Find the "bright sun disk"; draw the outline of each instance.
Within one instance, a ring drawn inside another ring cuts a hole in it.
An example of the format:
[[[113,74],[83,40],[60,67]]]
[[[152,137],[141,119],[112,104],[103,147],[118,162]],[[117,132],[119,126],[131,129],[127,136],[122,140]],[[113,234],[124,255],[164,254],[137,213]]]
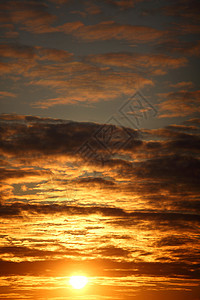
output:
[[[83,276],[71,276],[69,282],[74,289],[80,289],[84,287],[87,283],[88,281],[87,277]]]

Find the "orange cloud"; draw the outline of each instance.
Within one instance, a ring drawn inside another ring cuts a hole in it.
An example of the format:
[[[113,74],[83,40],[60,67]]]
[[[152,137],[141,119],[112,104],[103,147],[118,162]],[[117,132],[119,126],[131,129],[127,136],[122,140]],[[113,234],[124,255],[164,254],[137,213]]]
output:
[[[181,81],[183,82],[179,82],[175,84],[170,84],[170,87],[186,89],[187,87],[189,89],[194,87],[194,83],[190,81],[186,82],[187,81]]]
[[[4,91],[0,91],[0,98],[7,97],[16,97],[16,94],[10,92]]]
[[[7,39],[17,38],[19,35],[19,34],[16,30],[15,32],[15,28],[13,24],[8,24],[4,23],[6,24],[1,24],[0,27],[2,30],[2,37],[6,38]],[[1,15],[0,18],[1,20]]]
[[[144,134],[149,134],[147,141],[141,139],[137,131],[129,129],[130,139],[125,136],[123,128],[116,128],[116,126],[104,125],[89,123],[81,123],[41,118],[29,116],[15,116],[3,115],[1,123],[2,134],[1,155],[12,160],[12,164],[19,169],[13,169],[6,165],[2,171],[2,179],[12,184],[16,182],[21,183],[25,182],[46,181],[39,184],[35,190],[46,191],[51,195],[62,197],[66,194],[65,188],[71,188],[69,184],[77,184],[77,189],[81,189],[81,194],[85,196],[85,202],[89,201],[87,193],[91,186],[95,187],[96,193],[100,192],[100,187],[104,192],[104,198],[109,197],[116,197],[120,190],[121,195],[125,196],[130,193],[137,198],[155,196],[159,189],[160,196],[167,193],[165,201],[169,201],[169,194],[173,193],[174,197],[179,197],[179,190],[175,191],[175,185],[182,185],[181,191],[188,188],[195,196],[198,180],[190,179],[190,172],[196,173],[199,165],[198,159],[187,155],[188,150],[196,155],[199,145],[198,130],[193,126],[172,126],[166,129],[158,130],[150,130]],[[92,152],[92,157],[88,160],[83,147],[86,140],[89,144]],[[113,157],[108,153],[119,154],[121,159]],[[99,154],[104,161],[103,166],[98,159]],[[75,164],[73,168],[67,167],[68,162]],[[31,168],[24,168],[22,164],[31,165]],[[39,171],[32,166],[37,168],[42,165],[43,169]],[[51,175],[56,179],[49,183]],[[52,173],[50,169],[55,171],[55,177]],[[98,171],[94,177],[94,170]],[[112,191],[112,196],[107,191]],[[37,197],[42,196],[39,192]],[[134,186],[131,184],[134,179]],[[66,169],[68,174],[66,178]]]
[[[133,135],[129,144],[124,142],[124,127],[118,127],[113,125],[84,122],[77,122],[33,116],[11,115],[5,114],[0,117],[1,142],[0,147],[3,166],[0,174],[4,187],[0,186],[4,202],[0,202],[1,235],[0,250],[0,276],[7,281],[11,275],[21,280],[20,288],[34,283],[38,291],[37,277],[41,284],[41,276],[51,278],[61,286],[60,277],[65,278],[63,290],[66,296],[66,277],[76,269],[86,270],[92,280],[109,282],[114,292],[117,288],[116,300],[119,296],[118,288],[123,289],[121,299],[126,299],[130,292],[143,287],[154,280],[153,288],[160,280],[162,287],[168,288],[173,280],[180,280],[178,288],[185,290],[186,280],[190,281],[191,287],[198,281],[199,275],[198,260],[199,256],[197,236],[199,229],[199,173],[200,161],[197,154],[199,150],[199,119],[188,120],[184,125],[176,125],[154,130],[141,130],[141,134],[136,130],[126,128]],[[100,165],[95,156],[87,163],[81,147],[89,139],[93,152],[105,154],[107,147],[115,153]],[[69,187],[76,188],[76,194],[74,198]],[[34,289],[29,289],[32,298],[36,297]],[[16,287],[15,294],[19,295],[19,291]],[[1,279],[0,288],[5,283]],[[94,285],[96,298],[97,285]],[[110,294],[110,299],[116,299]],[[148,294],[152,291],[148,288]]]
[[[168,69],[174,69],[185,66],[187,63],[187,59],[183,57],[177,58],[165,55],[159,54],[149,54],[127,53],[105,53],[107,54],[96,55],[92,55],[88,56],[89,61],[96,63],[110,66],[115,67],[123,67],[131,69],[140,70],[149,69],[148,71],[154,74],[156,74],[162,70],[162,74],[166,73]]]
[[[87,14],[94,15],[100,14],[102,12],[100,7],[92,2],[93,1],[86,1],[85,6],[86,4],[86,6],[85,10]]]
[[[73,57],[73,54],[65,50],[56,49],[52,48],[46,48],[38,46],[31,46],[12,44],[2,44],[0,47],[0,56],[3,58],[8,58],[12,59],[10,61],[12,64],[13,60],[22,59],[26,60],[25,59],[30,62],[35,60],[39,60],[60,61],[67,61]]]
[[[30,82],[35,85],[46,86],[51,88],[55,88],[58,92],[64,96],[59,97],[51,99],[41,101],[37,101],[34,105],[41,107],[47,107],[52,106],[58,104],[65,104],[74,102],[78,101],[82,102],[89,103],[95,102],[103,100],[104,101],[118,97],[123,94],[130,95],[138,86],[139,83],[141,87],[148,85],[153,85],[153,81],[138,75],[126,72],[104,72],[95,68],[91,71],[89,66],[89,72],[85,71],[85,73],[81,74],[77,74],[67,81],[65,80],[57,80],[53,78],[36,80]]]
[[[57,27],[56,28],[57,31],[63,32],[69,34],[71,34],[77,30],[81,27],[84,27],[84,24],[82,22],[78,21],[74,22],[69,22],[64,24]]]
[[[58,95],[48,100],[42,101],[43,100],[37,101],[36,105],[43,107],[47,107],[59,104],[73,103],[78,101],[87,102],[94,102],[102,100],[113,99],[123,94],[132,94],[135,88],[141,87],[149,85],[150,86],[154,85],[152,80],[136,73],[125,71],[115,71],[110,68],[110,66],[95,66],[93,62],[82,62],[73,60],[73,54],[63,50],[38,47],[32,47],[8,45],[2,45],[1,50],[1,57],[10,59],[6,62],[0,63],[1,73],[12,78],[18,78],[19,75],[29,78],[29,85],[35,85],[47,87],[54,90],[58,93]],[[50,60],[49,64],[40,63],[46,60]]]
[[[15,71],[15,72],[17,71],[14,66],[13,64],[9,63],[4,63],[0,62],[0,71],[2,75],[5,75],[10,74]]]
[[[48,12],[48,6],[43,3],[32,2],[18,1],[9,1],[1,5],[2,10],[3,14],[1,16],[1,21],[5,23],[19,24],[21,30],[24,30],[36,33],[40,33],[53,32],[54,28],[50,26],[56,19],[56,17]]]
[[[200,99],[200,90],[192,91],[181,90],[177,92],[172,92],[164,94],[159,95],[168,98],[168,100],[164,101],[159,104],[160,112],[160,117],[168,117],[187,116],[197,112],[200,112],[200,105],[199,107]]]
[[[0,56],[2,57],[15,59],[19,58],[26,59],[31,59],[36,58],[36,54],[34,52],[34,47],[25,46],[21,45],[3,44],[4,45],[0,45]]]
[[[51,49],[39,47],[36,47],[36,48],[38,51],[38,57],[36,57],[40,60],[58,61],[67,61],[72,59],[73,54],[69,53],[68,51],[56,49]]]
[[[28,182],[41,181],[42,177],[49,174],[50,173],[43,170],[44,171],[39,171],[32,169],[24,169],[20,170],[10,169],[1,168],[1,173],[0,177],[2,182],[7,182],[11,184],[14,183],[21,183]]]
[[[65,33],[74,35],[75,37],[80,38],[84,40],[93,41],[101,40],[102,41],[114,39],[119,40],[126,40],[132,42],[145,43],[153,41],[163,36],[164,32],[157,29],[151,27],[143,26],[125,25],[117,23],[113,21],[106,21],[93,25],[85,25],[81,22],[77,21],[79,22],[66,23],[62,25],[57,27],[56,30],[65,32]]]
[[[107,2],[122,9],[129,9],[134,7],[136,3],[144,1],[145,0],[106,0],[106,2]]]

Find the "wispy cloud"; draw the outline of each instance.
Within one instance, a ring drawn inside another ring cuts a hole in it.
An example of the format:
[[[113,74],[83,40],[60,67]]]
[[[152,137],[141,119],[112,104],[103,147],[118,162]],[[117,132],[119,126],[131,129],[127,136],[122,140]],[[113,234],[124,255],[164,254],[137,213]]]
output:
[[[66,23],[57,27],[57,30],[65,33],[74,35],[75,37],[80,38],[87,41],[94,41],[101,40],[103,41],[112,39],[121,40],[126,40],[130,42],[146,43],[157,39],[162,37],[164,33],[162,31],[146,26],[136,26],[127,24],[120,24],[113,21],[106,21],[93,25],[85,25],[81,22]]]
[[[200,91],[199,90],[191,91],[184,90],[180,90],[176,92],[171,92],[162,95],[162,96],[168,99],[159,104],[160,110],[161,112],[160,117],[170,117],[183,116],[187,116],[200,111],[199,102]]]

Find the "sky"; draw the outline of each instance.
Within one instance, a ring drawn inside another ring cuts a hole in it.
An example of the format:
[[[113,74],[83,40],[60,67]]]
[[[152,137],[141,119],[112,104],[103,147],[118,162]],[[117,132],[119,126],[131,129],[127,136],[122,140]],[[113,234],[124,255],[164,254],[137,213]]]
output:
[[[66,299],[79,300],[200,300],[200,238],[200,204],[199,193],[200,171],[200,88],[199,84],[200,28],[200,2],[196,0],[95,0],[47,0],[27,1],[1,0],[0,5],[0,28],[1,34],[0,55],[1,85],[0,96],[0,192],[0,300],[8,300],[62,300]],[[89,281],[83,289],[75,290],[68,284],[71,275],[85,275]]]

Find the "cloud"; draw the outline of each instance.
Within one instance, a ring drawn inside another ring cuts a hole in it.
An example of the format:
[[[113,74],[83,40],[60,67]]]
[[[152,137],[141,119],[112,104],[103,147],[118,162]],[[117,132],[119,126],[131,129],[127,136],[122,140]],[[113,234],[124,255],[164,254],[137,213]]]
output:
[[[31,257],[34,258],[46,258],[50,257],[50,258],[54,257],[71,256],[81,256],[81,252],[80,254],[79,251],[77,251],[70,249],[60,249],[52,251],[48,250],[43,250],[35,248],[31,248],[24,246],[7,246],[3,247],[0,247],[0,255],[10,255],[14,257],[23,258]]]
[[[13,60],[22,59],[29,61],[39,60],[60,61],[67,61],[72,59],[73,54],[72,54],[67,51],[58,49],[39,47],[41,46],[31,46],[16,44],[2,44],[0,47],[0,56],[3,58],[10,58],[12,63]]]
[[[18,156],[22,156],[26,153],[28,158],[32,155],[62,155],[73,155],[89,139],[102,128],[102,124],[90,123],[82,123],[70,121],[45,119],[36,117],[26,116],[2,115],[2,119],[1,126],[2,130],[1,137],[2,141],[1,146],[1,151],[10,155]],[[124,137],[123,135],[119,135],[113,144],[110,144],[113,148],[118,147],[116,142],[123,141]],[[118,133],[123,133],[123,129],[118,129],[116,126],[107,124],[104,129],[116,129]],[[96,150],[104,149],[100,145],[97,139],[93,137],[92,142],[101,148]],[[130,129],[130,134],[136,137],[137,133],[135,129]],[[12,135],[12,142],[8,137]],[[15,120],[16,120],[20,123],[16,124]],[[78,153],[81,157],[82,152]]]
[[[185,245],[186,243],[190,243],[194,242],[194,240],[188,237],[171,236],[166,237],[162,238],[159,242],[157,242],[156,246],[159,247],[172,247],[176,246],[174,247]]]
[[[32,169],[19,170],[11,169],[0,168],[1,172],[0,178],[2,181],[3,182],[16,182],[14,183],[22,182],[31,181],[33,182],[34,180],[39,181],[41,180],[42,175],[50,174],[47,172],[43,171],[39,171]]]
[[[129,143],[124,140],[123,130],[113,125],[93,123],[78,122],[40,117],[2,114],[1,119],[1,142],[0,146],[2,158],[5,163],[2,169],[2,178],[5,183],[2,200],[10,205],[1,205],[1,218],[21,218],[26,215],[30,217],[42,215],[46,216],[97,216],[102,219],[106,218],[106,224],[120,228],[127,228],[131,226],[139,226],[144,229],[155,227],[161,229],[174,227],[174,230],[180,231],[187,229],[194,232],[199,221],[198,211],[199,207],[199,175],[200,163],[198,158],[199,142],[198,119],[192,119],[183,125],[172,125],[162,129],[146,130],[141,134],[137,130],[127,129],[131,136]],[[92,156],[88,156],[84,148],[87,140],[92,150]],[[25,182],[27,189],[22,191]],[[61,201],[60,205],[55,202],[59,199]],[[6,164],[7,160],[11,164]],[[68,205],[64,202],[68,200]]]
[[[191,175],[195,173],[198,178],[198,167],[199,163],[196,157],[199,147],[199,140],[198,129],[194,126],[189,125],[171,126],[164,129],[153,130],[149,130],[149,141],[141,140],[142,137],[138,131],[133,129],[125,129],[112,125],[104,125],[92,123],[83,123],[46,118],[42,118],[30,116],[8,115],[1,115],[1,141],[0,150],[3,155],[15,159],[28,162],[33,161],[32,156],[37,161],[43,160],[47,157],[52,160],[62,159],[69,160],[83,164],[88,163],[92,168],[101,167],[100,156],[104,161],[104,168],[101,170],[113,170],[114,174],[110,173],[116,180],[115,175],[126,178],[128,176],[142,178],[145,180],[157,179],[160,183],[170,181],[171,186],[174,186],[173,182],[191,183]],[[100,176],[93,178],[93,174],[90,178],[81,178],[77,179],[80,185],[84,183],[89,185],[93,183],[110,187],[114,185],[112,177],[106,180]],[[127,160],[126,155],[128,154],[135,159],[143,156],[143,162],[135,161],[135,162]],[[7,174],[15,174],[16,171],[9,170]],[[114,157],[115,154],[122,155],[121,159]],[[155,141],[155,137],[161,139]]]
[[[86,25],[80,21],[68,22],[61,25],[53,26],[53,25],[57,18],[54,14],[49,13],[47,4],[42,3],[19,1],[18,2],[10,1],[6,4],[2,4],[1,6],[3,14],[0,17],[3,23],[15,24],[19,24],[19,29],[22,30],[37,34],[52,33],[61,32],[75,36],[77,39],[81,39],[87,41],[104,41],[113,39],[118,40],[126,40],[131,43],[146,43],[154,41],[162,37],[164,33],[163,31],[147,26],[137,26],[126,24],[120,24],[113,21],[105,21],[92,25]],[[114,1],[111,3],[123,9],[133,7],[134,3],[133,1]],[[86,4],[86,12],[89,14],[99,14],[101,11],[98,6],[90,3]],[[58,5],[63,3],[66,1],[59,1]]]
[[[132,8],[138,3],[143,1],[145,0],[119,0],[121,1],[117,0],[118,1],[114,0],[106,0],[107,3],[108,1],[108,3],[113,5],[114,6],[119,7],[121,9],[128,9]]]
[[[22,45],[3,44],[2,44],[0,47],[0,56],[5,58],[18,59],[32,59],[36,58],[36,54],[34,52],[34,47]]]
[[[170,87],[177,88],[178,88],[187,89],[185,88],[189,89],[194,87],[194,83],[190,81],[186,82],[188,81],[184,82],[186,81],[181,81],[183,82],[179,82],[175,84],[171,84]]]
[[[85,6],[86,4],[86,6],[85,10],[87,14],[92,15],[96,15],[101,13],[102,11],[100,7],[92,2],[93,1],[86,1]]]
[[[7,23],[3,24],[4,23],[0,24],[0,26],[2,33],[2,37],[4,37],[6,39],[14,39],[19,37],[19,31],[18,33],[15,29],[15,26],[12,24],[5,24]],[[0,17],[1,19],[1,15],[0,13]]]
[[[165,179],[175,180],[179,182],[190,181],[192,174],[194,175],[193,184],[200,179],[199,169],[200,167],[200,162],[198,159],[184,155],[171,155],[169,156],[164,156],[160,158],[147,159],[145,163],[138,163],[139,167],[137,170],[137,163],[136,166],[136,173],[139,177],[150,178],[159,178],[160,180]]]
[[[11,215],[15,216],[20,215],[24,211],[28,212],[31,214],[37,213],[38,214],[57,214],[57,213],[69,215],[85,215],[100,214],[106,216],[113,216],[111,217],[119,216],[124,217],[129,216],[129,213],[127,213],[122,209],[118,208],[110,207],[87,206],[86,207],[82,206],[77,206],[63,205],[55,204],[49,205],[41,204],[37,205],[31,204],[14,203],[11,205],[2,205],[0,206],[1,210],[1,216],[11,216]]]
[[[172,84],[165,78],[173,92],[160,95],[159,116],[182,116],[185,121],[181,124],[177,123],[163,128],[138,130],[114,125],[47,118],[32,116],[2,114],[0,120],[1,200],[0,204],[1,234],[0,254],[1,298],[13,299],[27,297],[31,299],[42,298],[76,298],[66,284],[66,278],[75,270],[86,270],[91,278],[86,298],[132,299],[139,298],[170,298],[173,293],[181,299],[192,298],[197,291],[199,272],[199,242],[197,238],[200,224],[199,177],[200,122],[197,118],[199,104],[199,92],[191,81],[181,79]],[[38,44],[33,46],[16,43],[4,43],[0,48],[2,79],[13,80],[13,89],[6,88],[0,93],[0,97],[10,97],[14,101],[21,83],[27,82],[25,90],[31,88],[39,97],[22,93],[35,108],[51,108],[56,105],[79,104],[93,105],[98,101],[117,100],[115,104],[125,97],[131,96],[139,84],[151,94],[151,86],[161,90],[160,77],[169,71],[174,75],[194,60],[188,56],[199,55],[199,42],[194,42],[200,29],[196,23],[197,14],[187,0],[181,2],[180,13],[174,3],[170,3],[174,10],[162,9],[165,14],[181,14],[178,21],[175,15],[164,20],[162,30],[158,30],[157,18],[144,17],[136,27],[137,19],[125,20],[124,10],[140,12],[144,6],[137,1],[77,1],[58,0],[44,1],[2,1],[0,17],[4,24],[3,30],[11,37],[17,36],[17,29],[22,39],[31,34],[29,41],[38,40]],[[69,49],[77,42],[89,51],[84,43],[94,42],[95,55],[78,56],[57,46],[42,48],[42,36],[47,41],[67,37]],[[129,107],[123,116],[119,108],[110,122],[129,122],[139,113],[143,123],[149,122],[157,126],[156,120],[150,120],[150,105],[138,108],[136,112]],[[139,48],[133,52],[123,52],[124,42],[130,46],[163,46],[163,52],[156,48],[154,54],[148,47],[142,55]],[[71,9],[79,9],[80,3],[88,20],[71,15]],[[120,44],[119,52],[106,53],[108,45]],[[166,30],[166,21],[175,19],[176,23]],[[111,12],[114,21],[102,21],[105,16],[110,17]],[[193,41],[189,42],[188,32],[193,32]],[[151,27],[147,24],[150,19],[156,24]],[[68,21],[62,14],[67,11]],[[185,117],[191,114],[191,119],[186,121]],[[62,17],[58,20],[54,12]],[[168,45],[164,44],[169,37]],[[47,89],[49,94],[43,95]],[[168,120],[162,120],[163,125]],[[120,16],[114,15],[116,11]]]
[[[193,114],[200,111],[199,104],[200,91],[199,90],[191,91],[184,90],[180,90],[176,92],[171,92],[164,94],[161,95],[165,97],[169,100],[164,101],[159,104],[160,112],[160,117],[168,117],[187,116]]]
[[[73,54],[67,51],[58,49],[40,47],[38,46],[29,46],[17,44],[2,44],[0,47],[0,56],[2,60],[0,67],[3,78],[10,79],[14,81],[20,79],[22,75],[25,78],[31,77],[35,71],[33,70],[40,70],[41,73],[43,69],[48,69],[47,73],[55,69],[54,65],[60,64],[60,68],[61,70],[62,64],[72,60]],[[46,63],[47,60],[49,64]]]
[[[198,41],[194,41],[190,42],[176,39],[177,40],[174,39],[166,41],[161,41],[158,45],[158,49],[167,52],[176,54],[176,53],[187,56],[199,56],[200,54],[200,42]]]
[[[171,208],[176,209],[180,211],[190,211],[196,213],[198,213],[200,208],[200,200],[199,202],[197,194],[196,196],[190,196],[190,199],[194,198],[190,202],[189,198],[188,200],[183,198],[182,196],[182,200],[181,200],[177,198],[176,201],[174,198],[172,201],[169,205],[169,209],[171,206]],[[187,197],[188,199],[188,194]]]
[[[98,41],[96,40],[104,41],[113,39],[120,40],[126,40],[130,42],[134,42],[143,43],[151,42],[162,37],[164,33],[162,31],[146,26],[137,26],[126,24],[120,24],[113,21],[106,21],[93,25],[84,25],[81,21],[76,22],[66,23],[57,27],[56,29],[67,34],[71,34],[78,38],[88,41]]]
[[[16,97],[16,94],[6,91],[1,91],[0,94],[0,98],[7,97]]]
[[[6,218],[23,216],[23,212],[27,212],[30,216],[35,214],[40,215],[53,215],[80,216],[85,216],[100,215],[106,217],[105,221],[116,226],[124,227],[124,228],[137,225],[142,226],[142,222],[148,228],[155,225],[160,227],[164,227],[171,228],[174,226],[183,232],[185,225],[189,228],[189,224],[194,224],[191,226],[199,225],[200,221],[200,217],[198,214],[161,211],[140,211],[128,212],[118,207],[114,207],[90,206],[76,206],[60,204],[25,204],[16,202],[10,205],[0,205],[0,215],[2,218]]]
[[[63,4],[71,2],[73,0],[49,0],[49,1],[54,3],[57,4]]]
[[[136,70],[144,70],[154,74],[160,73],[165,74],[168,69],[176,69],[184,66],[187,64],[187,60],[184,58],[176,58],[165,55],[157,54],[152,54],[126,53],[121,53],[109,53],[98,55],[91,55],[87,58],[93,63],[105,65],[115,67],[121,67]]]
[[[85,269],[90,270],[90,274],[96,274],[96,276],[115,277],[136,275],[151,276],[156,276],[160,277],[165,276],[172,277],[172,279],[175,275],[178,279],[180,277],[194,279],[198,279],[200,275],[199,274],[199,270],[197,265],[193,264],[193,270],[189,269],[187,264],[183,263],[177,263],[145,262],[128,262],[122,261],[120,262],[107,259],[98,259],[92,260],[78,261],[75,263],[71,260],[48,260],[44,261],[24,262],[16,263],[18,262],[9,262],[1,260],[0,263],[0,276],[18,275],[49,276],[65,276],[66,269],[70,271],[74,268],[81,269]]]
[[[141,87],[154,85],[153,81],[144,75],[141,75],[136,72],[133,73],[126,70],[113,70],[109,67],[100,66],[98,67],[91,63],[78,61],[74,60],[73,54],[65,50],[45,48],[36,46],[34,47],[19,45],[6,44],[1,46],[0,53],[1,56],[9,61],[1,63],[0,67],[2,72],[6,76],[17,79],[21,76],[29,79],[29,85],[39,86],[51,89],[58,94],[54,97],[47,99],[35,101],[32,105],[38,107],[47,108],[56,105],[62,105],[72,103],[83,102],[88,103],[93,102],[110,100],[125,94],[128,95],[132,94],[139,82]]]
[[[57,61],[67,61],[72,59],[73,54],[69,53],[68,51],[56,49],[49,49],[47,48],[37,47],[39,54],[39,55],[38,59],[42,60]]]
[[[106,187],[110,187],[110,188],[116,184],[111,180],[107,180],[100,177],[95,177],[95,178],[88,176],[84,178],[82,178],[79,180],[79,184],[83,184],[84,186],[86,185],[95,187],[93,186],[104,186],[106,189]]]
[[[99,68],[91,65],[75,63],[66,65],[66,69],[61,70],[58,67],[58,72],[61,71],[66,70],[66,75],[61,75],[61,79],[53,77],[56,76],[56,69],[49,69],[53,74],[50,73],[46,79],[40,79],[34,78],[30,84],[57,89],[56,90],[62,95],[57,97],[44,100],[40,100],[35,103],[34,106],[39,107],[46,108],[57,105],[81,102],[89,103],[114,99],[123,95],[131,95],[139,82],[141,87],[154,85],[153,81],[142,76],[136,73],[117,71],[113,72],[112,70]],[[37,73],[31,73],[32,76],[43,75]],[[78,66],[80,66],[80,69],[78,73]],[[43,72],[47,71],[47,69],[42,71]],[[72,73],[69,72],[71,68]]]
[[[197,0],[191,0],[193,1],[187,0],[179,0],[172,4],[164,6],[163,8],[163,12],[168,15],[178,17],[180,17],[184,19],[188,19],[192,22],[198,22],[199,20],[199,14],[200,8],[199,1]]]
[[[35,33],[41,33],[54,32],[54,28],[50,25],[56,20],[56,16],[55,16],[48,12],[48,6],[45,4],[32,1],[31,2],[23,1],[9,1],[1,4],[2,13],[0,16],[1,21],[4,22],[14,24],[19,24],[20,30],[24,30]]]
[[[31,116],[24,116],[3,114],[1,115],[2,139],[2,150],[9,146],[8,151],[19,154],[18,151],[24,151],[23,148],[28,152],[28,148],[31,149],[37,153],[46,153],[47,149],[51,150],[52,154],[61,153],[66,154],[74,152],[75,147],[79,148],[84,145],[85,142],[89,141],[94,149],[96,150],[107,151],[106,148],[110,148],[111,152],[115,150],[123,151],[125,150],[133,153],[136,153],[137,148],[140,152],[144,148],[145,151],[158,148],[157,149],[162,151],[167,147],[172,147],[172,145],[164,143],[161,141],[151,141],[146,142],[141,140],[140,132],[133,129],[127,129],[126,131],[121,128],[114,125],[76,122],[49,118],[42,118]],[[163,129],[149,131],[149,137],[151,138],[156,135],[165,139],[169,139],[168,143],[182,141],[186,140],[189,148],[190,143],[198,142],[198,136],[195,135],[197,128],[191,125],[179,126],[174,125]],[[101,138],[101,132],[107,135],[108,141]],[[12,143],[7,139],[10,134],[14,137]],[[132,137],[127,145],[124,139]],[[123,163],[123,161],[117,160],[115,159],[115,164]],[[188,131],[189,129],[190,134],[185,133],[181,133],[181,131]],[[46,141],[45,148],[42,145],[44,139]],[[37,144],[33,141],[37,139]],[[120,143],[122,143],[122,147],[120,149]],[[197,122],[198,120],[193,120],[193,122]],[[56,148],[51,146],[55,144]],[[67,140],[67,144],[63,142]],[[176,149],[170,149],[174,151]]]
[[[187,35],[192,34],[199,34],[200,32],[200,26],[195,24],[188,23],[188,24],[186,23],[184,24],[176,24],[180,27],[177,29],[179,34],[183,35],[187,34],[185,35],[189,34]]]
[[[109,246],[110,245],[102,247],[98,249],[97,248],[97,252],[103,256],[108,257],[125,257],[129,255],[131,251],[118,247],[116,247],[111,245]]]
[[[85,1],[83,2],[84,6],[83,10],[74,10],[69,12],[72,14],[77,14],[84,18],[92,15],[97,15],[102,14],[102,8],[98,5],[92,1],[90,0],[89,1]],[[79,22],[77,22],[77,24],[82,24]],[[75,21],[74,25],[76,23]],[[71,24],[72,26],[72,23]]]
[[[12,72],[16,73],[18,71],[22,69],[22,65],[21,68],[17,70],[16,67],[16,65],[12,63],[13,64],[9,63],[5,63],[1,62],[0,65],[0,70],[2,75],[5,75],[12,74]]]
[[[117,288],[122,291],[122,297],[126,296],[130,289],[134,292],[145,286],[149,288],[148,293],[152,291],[151,286],[166,289],[173,287],[179,282],[178,288],[184,293],[186,284],[196,284],[199,278],[199,255],[198,251],[199,245],[197,237],[200,225],[199,206],[199,169],[200,165],[198,157],[199,120],[193,118],[181,124],[175,124],[159,129],[141,129],[141,132],[128,128],[118,128],[113,125],[88,122],[75,122],[67,120],[18,115],[3,114],[0,119],[1,151],[4,166],[2,174],[4,181],[8,180],[4,187],[4,195],[0,205],[0,214],[2,230],[0,250],[0,277],[14,276],[23,282],[23,288],[29,279],[38,287],[38,281],[44,276],[50,286],[49,280],[57,278],[66,278],[76,270],[86,270],[88,276],[94,280],[95,290],[106,282],[106,291],[112,289],[111,300]],[[87,141],[92,139],[95,152],[105,154],[107,146],[113,154],[103,164],[94,158],[87,163],[82,146]],[[77,189],[76,197],[68,197],[67,194],[70,184]],[[126,135],[121,134],[125,129],[132,137],[129,143],[120,144]],[[56,177],[50,182],[51,173]],[[66,294],[66,280],[63,290]],[[23,191],[24,183],[27,187]],[[163,278],[167,279],[163,285]],[[15,292],[20,294],[19,289]],[[98,143],[95,137],[99,138]]]
[[[184,125],[185,123],[188,127],[188,125],[193,125],[197,127],[197,128],[200,127],[200,119],[196,118],[192,118],[194,119],[189,119],[185,121],[184,120]]]

